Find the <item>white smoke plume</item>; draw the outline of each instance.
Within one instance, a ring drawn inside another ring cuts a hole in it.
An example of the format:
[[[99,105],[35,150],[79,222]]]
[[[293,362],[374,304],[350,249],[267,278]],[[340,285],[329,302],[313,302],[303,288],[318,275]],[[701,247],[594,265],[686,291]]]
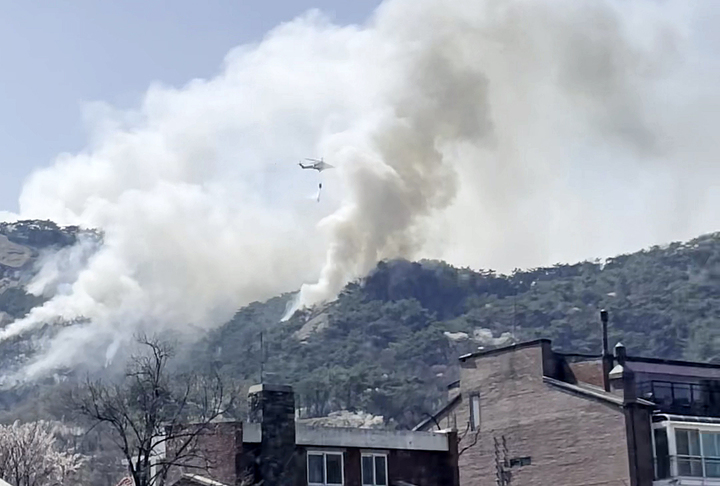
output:
[[[348,280],[361,276],[384,257],[443,258],[455,264],[504,270],[606,255],[717,229],[720,191],[711,192],[718,175],[718,57],[704,46],[715,31],[688,2],[629,1],[386,0],[364,25],[338,26],[316,11],[274,28],[259,44],[238,47],[228,54],[219,75],[178,88],[153,84],[137,110],[121,111],[100,103],[87,107],[90,144],[82,153],[60,155],[51,167],[35,172],[22,190],[20,216],[102,229],[105,244],[49,302],[2,330],[0,340],[25,333],[47,322],[79,321],[61,329],[47,351],[26,372],[31,376],[83,360],[83,348],[105,346],[109,357],[137,330],[174,329],[181,332],[218,325],[245,303],[302,287],[296,307],[332,299]],[[338,168],[319,174],[297,168],[297,159],[322,156]],[[306,196],[323,181],[320,202]]]

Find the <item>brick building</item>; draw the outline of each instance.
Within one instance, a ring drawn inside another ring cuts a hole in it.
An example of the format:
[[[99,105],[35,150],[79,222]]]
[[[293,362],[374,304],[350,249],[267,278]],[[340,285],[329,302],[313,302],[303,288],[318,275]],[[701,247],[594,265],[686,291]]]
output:
[[[433,417],[418,425],[415,430],[430,430],[439,426],[459,430],[459,473],[461,486],[529,485],[580,486],[720,485],[720,365],[627,356],[624,347],[618,344],[612,357],[607,350],[607,340],[601,356],[565,354],[553,351],[549,340],[541,339],[471,354],[460,357],[461,379],[449,387],[448,404]]]
[[[177,468],[172,472],[169,483],[178,486],[230,486],[258,484],[278,486],[323,486],[328,485],[361,486],[365,485],[380,486],[398,485],[419,486],[458,486],[457,451],[457,434],[453,431],[424,432],[308,426],[295,422],[294,394],[290,386],[255,385],[249,389],[249,422],[230,422],[214,424],[201,435],[196,447],[198,451],[198,462],[184,468]]]

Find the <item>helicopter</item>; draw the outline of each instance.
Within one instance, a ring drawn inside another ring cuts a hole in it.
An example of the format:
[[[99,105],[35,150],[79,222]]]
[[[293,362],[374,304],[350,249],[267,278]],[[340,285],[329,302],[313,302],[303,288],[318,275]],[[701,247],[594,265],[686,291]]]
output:
[[[299,166],[303,169],[311,169],[316,170],[319,172],[329,169],[334,168],[334,166],[324,162],[323,158],[319,159],[307,158],[305,160],[312,162],[311,164],[304,164],[301,162],[299,162]]]

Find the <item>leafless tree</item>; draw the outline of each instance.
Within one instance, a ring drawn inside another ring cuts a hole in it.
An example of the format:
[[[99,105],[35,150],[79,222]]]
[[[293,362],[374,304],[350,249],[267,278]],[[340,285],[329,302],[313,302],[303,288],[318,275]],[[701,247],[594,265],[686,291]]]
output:
[[[22,424],[18,422],[11,425],[0,426],[0,476],[16,486],[53,486],[63,484],[80,466],[82,462],[82,457],[72,452],[60,450],[57,441],[57,425],[48,422],[41,421]]]
[[[228,392],[219,376],[174,372],[169,366],[174,354],[172,346],[156,338],[139,337],[141,352],[133,356],[121,381],[113,383],[89,380],[72,394],[71,405],[76,412],[90,422],[91,427],[99,427],[112,438],[127,463],[128,473],[136,486],[164,486],[173,468],[204,470],[211,466],[212,460],[197,445],[202,436],[210,431],[213,422],[222,417],[230,407],[235,394]]]

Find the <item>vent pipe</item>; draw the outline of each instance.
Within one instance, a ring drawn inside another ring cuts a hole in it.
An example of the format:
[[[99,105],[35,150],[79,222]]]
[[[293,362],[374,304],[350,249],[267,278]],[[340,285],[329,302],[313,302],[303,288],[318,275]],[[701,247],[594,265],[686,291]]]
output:
[[[600,310],[600,315],[602,326],[602,355],[605,356],[609,354],[608,333],[608,322],[609,318],[608,313],[605,309]]]
[[[605,391],[610,392],[610,382],[609,375],[612,369],[613,363],[613,358],[609,351],[608,334],[608,325],[609,317],[608,313],[604,308],[600,312],[600,317],[602,325],[602,362],[603,384]]]

